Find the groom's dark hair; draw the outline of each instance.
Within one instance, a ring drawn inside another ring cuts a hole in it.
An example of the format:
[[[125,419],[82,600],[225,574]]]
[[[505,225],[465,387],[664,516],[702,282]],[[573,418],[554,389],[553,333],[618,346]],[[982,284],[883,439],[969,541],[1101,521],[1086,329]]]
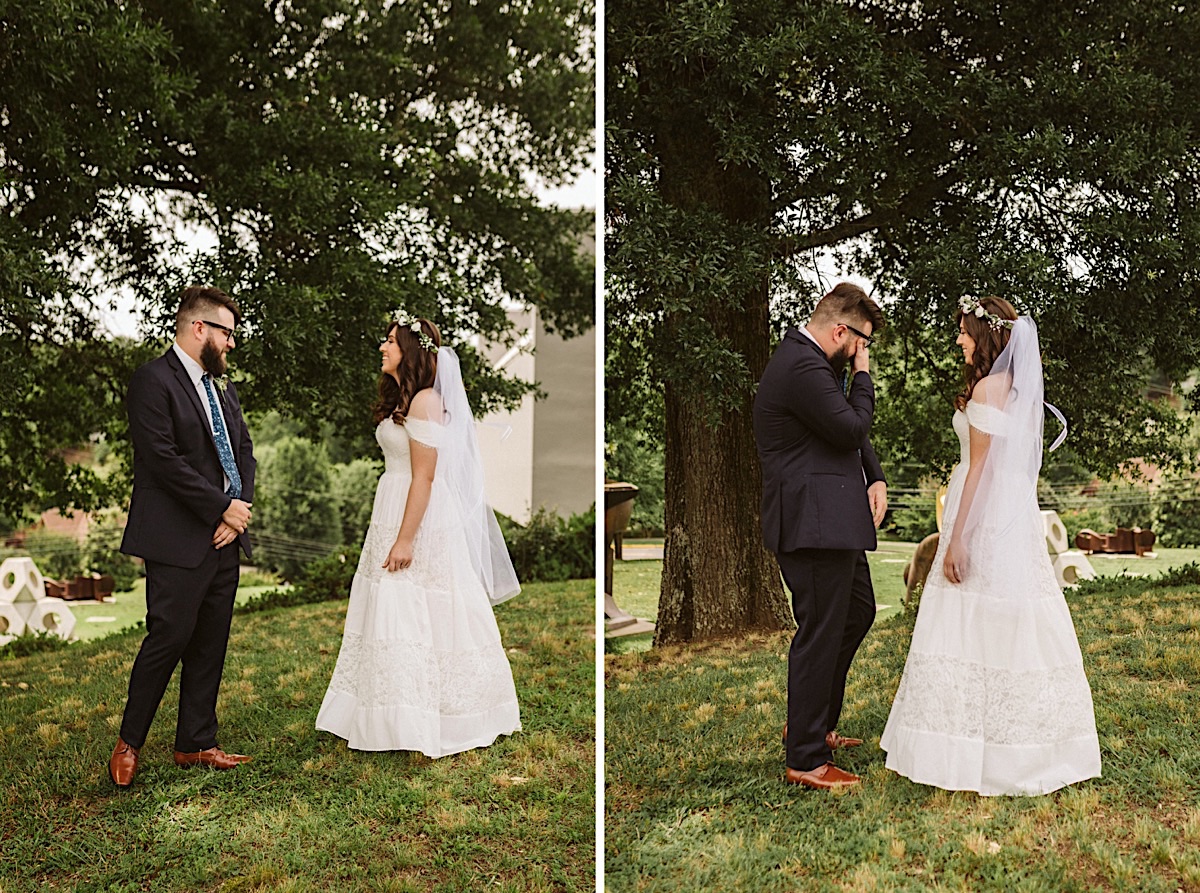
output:
[[[181,336],[194,320],[203,318],[207,314],[221,307],[228,309],[234,315],[235,325],[241,322],[240,311],[233,299],[221,289],[210,286],[193,285],[184,289],[181,296],[181,302],[176,315],[176,335]]]
[[[881,309],[866,293],[862,288],[847,282],[841,282],[819,300],[810,320],[815,324],[840,323],[850,320],[862,323],[870,322],[872,326],[872,334],[878,333],[884,326],[884,319]]]

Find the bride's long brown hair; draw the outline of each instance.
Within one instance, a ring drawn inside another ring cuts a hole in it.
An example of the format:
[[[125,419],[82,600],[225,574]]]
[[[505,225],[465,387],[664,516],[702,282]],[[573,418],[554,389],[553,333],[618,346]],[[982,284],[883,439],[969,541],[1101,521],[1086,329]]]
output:
[[[436,351],[429,350],[422,346],[417,335],[407,325],[402,326],[393,320],[385,333],[385,339],[395,330],[397,343],[402,354],[396,375],[382,374],[378,386],[378,398],[372,409],[375,425],[389,417],[397,424],[403,424],[414,395],[420,391],[433,386],[436,373]],[[441,339],[439,329],[427,319],[417,318],[422,331],[431,338],[436,346],[440,347]]]
[[[960,320],[967,335],[974,340],[975,346],[972,358],[973,362],[964,366],[964,388],[956,397],[954,403],[956,409],[964,410],[978,382],[990,373],[993,365],[1008,343],[1011,336],[1011,328],[1003,326],[993,330],[986,318],[979,318],[973,313],[965,313],[960,309],[956,316],[955,324],[957,329]],[[1002,319],[1017,320],[1018,314],[1012,304],[1006,300],[995,296],[981,298],[980,303],[985,311]]]

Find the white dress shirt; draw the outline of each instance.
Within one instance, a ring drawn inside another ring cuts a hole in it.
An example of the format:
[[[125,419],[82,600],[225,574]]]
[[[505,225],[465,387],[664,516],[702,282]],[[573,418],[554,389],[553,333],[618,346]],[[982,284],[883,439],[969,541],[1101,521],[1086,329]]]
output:
[[[208,393],[202,380],[205,371],[202,366],[193,359],[175,342],[172,348],[192,381],[198,395],[215,442],[215,432]],[[221,407],[221,401],[218,395],[216,403],[232,447],[232,442],[228,424]],[[228,490],[230,481],[227,475],[223,475],[223,490]],[[214,380],[213,384],[215,396],[217,387]]]

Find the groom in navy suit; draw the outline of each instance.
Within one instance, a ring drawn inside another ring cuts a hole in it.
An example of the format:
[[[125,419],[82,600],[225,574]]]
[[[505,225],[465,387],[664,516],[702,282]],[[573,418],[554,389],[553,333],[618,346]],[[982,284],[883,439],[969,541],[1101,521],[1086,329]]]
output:
[[[216,705],[239,576],[239,547],[250,557],[248,534],[256,463],[235,388],[225,379],[227,353],[234,347],[239,311],[232,298],[217,288],[195,285],[184,290],[177,315],[175,344],[161,357],[138,368],[130,381],[127,403],[134,457],[132,498],[121,551],[146,560],[147,632],[133,666],[120,736],[109,763],[109,775],[120,788],[132,785],[140,751],[175,666],[182,664],[174,760],[177,765],[229,769],[251,758],[222,751],[217,743]]]
[[[797,627],[788,655],[788,721],[785,727],[787,782],[822,789],[857,784],[860,778],[833,765],[832,750],[863,743],[837,734],[848,669],[875,616],[875,602],[865,551],[876,549],[876,529],[886,512],[886,485],[882,469],[868,439],[876,397],[869,372],[869,345],[884,322],[880,308],[856,285],[841,283],[819,301],[807,326],[789,329],[764,371],[753,406],[753,426],[762,470],[763,492],[761,516],[765,546],[774,552],[791,595]]]

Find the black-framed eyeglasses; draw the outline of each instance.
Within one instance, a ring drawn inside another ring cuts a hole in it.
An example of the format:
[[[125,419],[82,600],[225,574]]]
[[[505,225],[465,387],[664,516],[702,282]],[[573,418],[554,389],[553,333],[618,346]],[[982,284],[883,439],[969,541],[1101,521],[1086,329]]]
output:
[[[844,327],[860,338],[864,339],[868,348],[874,344],[874,338],[865,334],[851,326],[845,323],[841,323]]]
[[[202,319],[203,320],[198,320],[203,324],[215,328],[224,332],[228,339],[233,339],[235,335],[235,329],[222,324]]]

